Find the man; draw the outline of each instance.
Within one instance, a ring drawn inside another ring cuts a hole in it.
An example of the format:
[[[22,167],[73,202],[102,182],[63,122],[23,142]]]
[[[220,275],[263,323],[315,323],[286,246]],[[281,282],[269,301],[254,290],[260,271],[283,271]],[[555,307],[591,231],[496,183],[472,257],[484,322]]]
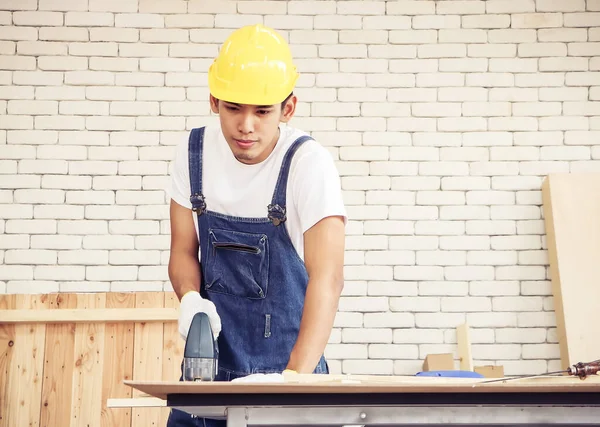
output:
[[[333,326],[342,287],[346,214],[342,198],[339,175],[329,152],[303,132],[286,125],[296,112],[297,98],[293,92],[298,76],[288,44],[277,32],[260,24],[235,30],[224,43],[208,74],[211,110],[219,116],[220,126],[195,129],[178,148],[171,179],[170,196],[171,248],[168,276],[180,301],[179,333],[185,340],[193,316],[198,312],[207,312],[219,349],[219,369],[215,381],[250,380],[264,374],[279,375],[286,370],[299,373],[329,373],[323,354]],[[213,420],[203,420],[173,409],[167,427],[223,425]]]

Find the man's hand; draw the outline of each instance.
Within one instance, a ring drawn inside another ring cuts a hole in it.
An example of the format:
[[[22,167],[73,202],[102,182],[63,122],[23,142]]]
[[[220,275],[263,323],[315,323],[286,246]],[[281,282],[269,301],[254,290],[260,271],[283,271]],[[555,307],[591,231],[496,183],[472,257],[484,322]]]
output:
[[[345,240],[345,225],[342,217],[332,216],[323,219],[304,233],[304,259],[309,278],[299,335],[290,357],[287,368],[300,373],[312,373],[324,351],[330,336],[338,306],[339,298],[342,291],[344,282],[343,275]]]
[[[180,312],[178,324],[179,333],[184,340],[186,340],[189,329],[194,316],[199,312],[207,313],[215,341],[218,337],[221,330],[221,321],[214,304],[212,301],[202,298],[198,292],[194,291],[190,291],[182,298],[180,306]]]

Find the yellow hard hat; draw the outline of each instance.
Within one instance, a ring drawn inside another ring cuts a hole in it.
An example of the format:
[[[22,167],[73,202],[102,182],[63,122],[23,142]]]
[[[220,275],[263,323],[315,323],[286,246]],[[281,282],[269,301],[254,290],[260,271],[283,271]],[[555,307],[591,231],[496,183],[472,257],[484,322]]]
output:
[[[208,74],[208,81],[210,93],[218,99],[234,103],[256,105],[272,105],[282,102],[293,90],[298,78],[297,67],[293,64],[291,52],[287,43],[276,31],[271,28],[258,24],[243,27],[233,32],[223,44],[217,57],[211,65]]]

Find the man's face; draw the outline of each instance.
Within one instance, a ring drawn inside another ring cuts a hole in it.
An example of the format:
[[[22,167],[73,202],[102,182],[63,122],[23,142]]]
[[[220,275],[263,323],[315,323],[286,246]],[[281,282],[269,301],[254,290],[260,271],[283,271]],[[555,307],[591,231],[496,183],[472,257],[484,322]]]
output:
[[[282,108],[281,104],[262,106],[232,103],[216,99],[211,95],[210,99],[212,111],[219,115],[223,134],[232,152],[238,161],[247,164],[258,164],[267,158],[273,149],[279,137],[279,122],[289,122],[294,113],[296,104],[296,97],[292,96]]]

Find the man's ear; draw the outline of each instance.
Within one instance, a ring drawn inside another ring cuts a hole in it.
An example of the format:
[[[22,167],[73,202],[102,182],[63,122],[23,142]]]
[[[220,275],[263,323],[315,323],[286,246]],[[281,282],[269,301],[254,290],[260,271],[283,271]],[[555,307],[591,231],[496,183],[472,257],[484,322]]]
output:
[[[211,109],[213,113],[218,114],[219,112],[218,103],[219,101],[211,94],[209,95],[210,105]]]
[[[297,104],[297,99],[296,95],[292,95],[286,102],[282,108],[280,120],[281,122],[286,123],[290,121],[295,113]]]

